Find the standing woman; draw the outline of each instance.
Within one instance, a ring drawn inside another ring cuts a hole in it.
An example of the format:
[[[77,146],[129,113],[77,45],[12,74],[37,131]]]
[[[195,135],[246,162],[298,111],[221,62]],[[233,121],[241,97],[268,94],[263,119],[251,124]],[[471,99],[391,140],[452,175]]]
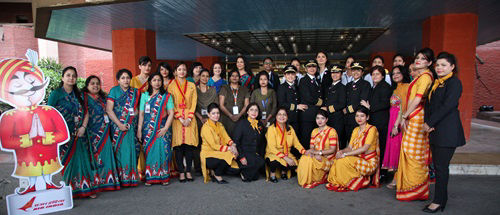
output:
[[[141,92],[143,92],[147,90],[148,84],[147,86],[147,81],[151,72],[152,64],[152,60],[147,56],[141,56],[138,63],[139,63],[138,68],[139,66],[140,74],[132,78],[131,77],[130,85],[132,88],[136,88]]]
[[[142,146],[144,150],[145,162],[145,185],[150,186],[153,184],[160,183],[167,186],[170,180],[169,162],[171,158],[171,151],[172,131],[171,126],[173,119],[173,109],[174,107],[173,100],[164,88],[163,78],[161,73],[153,73],[148,80],[148,90],[141,95],[139,110],[139,118],[137,134],[137,138],[142,141]]]
[[[274,120],[275,113],[277,110],[277,100],[275,91],[269,87],[268,80],[269,75],[266,71],[262,71],[257,75],[257,79],[259,82],[259,88],[254,90],[251,95],[250,100],[251,103],[254,102],[258,104],[261,111],[260,113],[261,119],[262,124],[267,127],[269,122]]]
[[[379,173],[380,167],[379,157],[380,153],[378,145],[378,132],[376,128],[368,123],[370,111],[366,107],[360,106],[356,113],[356,121],[359,126],[355,128],[351,137],[350,142],[348,147],[337,152],[335,156],[335,160],[329,171],[327,189],[337,192],[343,192],[354,191],[371,186],[375,187],[379,187]]]
[[[193,154],[198,144],[198,132],[197,123],[194,118],[194,114],[197,102],[197,93],[195,84],[191,83],[186,80],[187,68],[186,64],[184,62],[180,62],[175,68],[176,79],[173,82],[169,87],[168,91],[173,95],[174,103],[174,116],[175,118],[173,124],[173,145],[176,162],[179,172],[179,179],[182,184],[186,179],[193,182],[193,178],[191,174],[191,170],[193,158]],[[186,160],[186,166],[184,166],[184,157]]]
[[[211,180],[220,184],[227,184],[228,182],[224,180],[221,176],[229,170],[237,171],[238,167],[236,160],[238,153],[236,146],[231,139],[224,128],[224,126],[218,121],[220,117],[220,111],[218,105],[214,103],[208,105],[207,111],[209,119],[203,126],[201,130],[202,146],[200,155],[202,171],[205,183]]]
[[[338,151],[338,143],[337,145],[338,137],[336,131],[327,125],[328,118],[327,117],[328,113],[323,110],[318,110],[315,120],[319,128],[315,128],[312,132],[310,142],[310,149],[305,152],[305,155],[300,158],[297,170],[298,184],[304,188],[313,188],[321,184],[324,184],[327,180],[328,172],[335,156],[336,151]]]
[[[404,107],[406,106],[406,98],[410,79],[407,72],[404,72],[406,67],[400,66],[395,66],[392,70],[391,74],[393,86],[394,91],[390,99],[389,119],[387,133],[386,146],[383,158],[382,169],[386,169],[391,172],[395,172],[397,170],[401,146],[402,136],[402,130],[400,126],[401,114],[405,111]],[[386,186],[389,188],[394,189],[396,185],[396,181],[394,179],[391,183]]]
[[[300,103],[308,106],[304,111],[299,114],[300,128],[301,137],[302,137],[301,143],[305,149],[309,149],[309,142],[311,138],[311,132],[316,126],[315,120],[318,109],[322,106],[323,102],[321,94],[321,86],[317,79],[316,74],[318,68],[316,60],[309,60],[306,65],[307,75],[303,78],[301,80],[299,84],[299,93]]]
[[[106,113],[106,99],[107,95],[102,91],[100,78],[92,75],[87,78],[85,82],[85,86],[83,90],[84,94],[84,101],[87,107],[89,118],[88,127],[87,131],[89,136],[89,140],[95,161],[96,161],[96,170],[99,177],[100,184],[99,185],[99,190],[120,190],[120,178],[117,169],[117,164],[110,135],[110,121],[108,116]]]
[[[330,67],[330,73],[332,81],[331,85],[327,89],[325,96],[325,103],[322,109],[328,112],[328,126],[333,127],[336,131],[339,137],[339,143],[348,142],[344,138],[344,114],[342,110],[346,107],[346,88],[341,82],[342,69],[340,65],[335,64]]]
[[[371,67],[380,66],[383,68],[384,68],[384,60],[382,56],[378,55],[373,58]],[[388,71],[385,68],[382,73],[384,81],[390,85],[392,84],[391,82],[391,78]],[[364,78],[364,80],[368,81],[373,88],[374,84],[372,78],[371,73],[368,73]]]
[[[424,104],[433,81],[433,76],[429,68],[433,65],[434,55],[432,50],[428,48],[424,48],[418,52],[415,61],[415,71],[419,75],[410,83],[406,100],[406,110],[402,115],[401,127],[404,129],[398,169],[396,173],[396,179],[397,189],[396,198],[402,201],[423,200],[427,200],[429,196],[429,154],[430,156],[429,142],[426,131],[424,127],[424,112],[425,114]]]
[[[390,98],[392,94],[392,90],[389,84],[383,80],[384,76],[385,70],[382,66],[375,66],[370,69],[370,74],[372,78],[373,83],[373,87],[371,91],[369,96],[368,101],[362,100],[361,104],[370,110],[370,118],[369,122],[376,127],[378,133],[379,143],[378,144],[382,155],[380,161],[382,161],[384,157],[387,134],[388,123],[389,121]],[[381,172],[382,181],[386,179],[387,169]]]
[[[241,172],[241,177],[244,182],[250,182],[258,179],[259,175],[259,169],[264,166],[264,154],[257,154],[259,153],[258,149],[264,145],[263,124],[258,120],[260,111],[257,103],[250,103],[246,111],[247,118],[241,120],[236,124],[232,134],[232,138],[237,147],[239,155],[238,157],[239,165]]]
[[[193,63],[190,70],[187,74],[187,81],[194,83],[196,85],[200,84],[199,83],[200,73],[203,67],[201,63],[199,62],[193,62]]]
[[[301,63],[299,59],[297,58],[293,58],[290,63],[290,65],[295,66],[296,70],[296,82],[297,86],[300,80],[300,79],[304,77],[303,70],[301,70]],[[285,79],[281,82],[284,83],[286,81]]]
[[[220,108],[222,112],[221,116],[222,120],[221,120],[230,135],[232,134],[234,123],[238,121],[245,113],[244,111],[247,107],[249,103],[249,99],[250,95],[248,88],[239,86],[240,76],[238,71],[231,71],[228,73],[230,84],[222,86],[219,96],[219,100]]]
[[[238,56],[236,60],[236,71],[239,73],[240,79],[239,78],[240,85],[246,87],[248,90],[252,90],[253,88],[254,83],[253,76],[252,72],[249,70],[247,61],[246,60],[243,56]]]
[[[211,70],[212,76],[209,80],[208,82],[208,86],[213,87],[215,87],[216,91],[216,93],[219,93],[223,85],[227,85],[228,83],[225,79],[225,72],[222,67],[222,64],[218,62],[215,62],[212,66]]]
[[[328,70],[329,64],[328,59],[326,53],[321,51],[316,54],[316,60],[318,64],[318,68],[317,79],[321,86],[322,96],[323,100],[324,98],[327,90],[330,86],[332,82],[329,69]]]
[[[444,211],[447,201],[447,189],[449,174],[449,165],[456,148],[466,144],[458,106],[462,91],[462,87],[461,82],[456,75],[458,71],[457,61],[454,55],[446,52],[441,52],[437,57],[435,69],[437,73],[438,79],[434,81],[429,94],[429,101],[426,105],[425,120],[424,129],[429,133],[429,137],[433,161],[436,171],[436,179],[434,201],[423,209],[424,212],[432,213],[438,210]]]
[[[352,56],[348,56],[346,59],[344,68],[345,70],[342,75],[341,81],[342,79],[342,84],[347,85],[347,83],[348,83],[354,80],[352,73],[351,66],[354,61],[354,57]]]
[[[167,62],[161,62],[158,66],[158,71],[156,72],[160,73],[163,79],[164,87],[165,90],[167,90],[169,85],[171,84],[174,79],[175,79],[173,70]]]
[[[396,54],[395,56],[394,54],[393,61],[393,68],[397,66],[405,66],[405,63],[404,58],[402,54]]]
[[[301,154],[305,154],[306,150],[303,148],[298,139],[294,129],[288,123],[288,116],[286,107],[278,108],[278,110],[275,123],[269,127],[266,133],[266,137],[267,143],[265,156],[267,164],[269,168],[269,180],[274,183],[278,182],[276,175],[277,170],[281,171],[281,180],[287,180],[291,172],[289,171],[297,169],[298,161],[294,155],[290,153],[290,149],[293,147],[298,150]]]
[[[116,78],[119,84],[111,89],[107,99],[106,110],[108,117],[112,120],[111,137],[117,161],[117,166],[120,177],[120,182],[122,187],[134,187],[138,185],[139,176],[137,167],[138,153],[138,144],[136,141],[135,133],[136,129],[136,120],[135,118],[138,112],[137,108],[139,100],[138,89],[130,87],[130,81],[133,73],[126,69],[122,69],[117,72]]]
[[[54,107],[61,113],[65,120],[69,130],[70,136],[70,140],[65,144],[60,146],[59,152],[62,159],[61,161],[63,165],[62,173],[64,182],[72,187],[73,197],[85,197],[96,198],[96,192],[99,186],[96,182],[95,177],[96,177],[95,166],[90,145],[89,146],[86,130],[89,119],[89,116],[83,102],[82,96],[76,84],[77,78],[77,73],[76,68],[70,66],[63,69],[61,83],[60,87],[52,91],[48,99],[48,105]]]

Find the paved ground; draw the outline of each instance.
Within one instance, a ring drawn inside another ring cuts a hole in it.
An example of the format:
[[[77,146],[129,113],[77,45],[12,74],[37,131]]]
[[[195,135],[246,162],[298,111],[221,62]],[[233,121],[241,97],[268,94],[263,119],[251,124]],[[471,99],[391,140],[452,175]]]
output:
[[[178,183],[176,179],[168,187],[158,186],[146,187],[142,185],[136,188],[130,188],[117,191],[100,193],[97,199],[77,199],[74,203],[75,207],[69,211],[61,212],[60,214],[157,214],[303,214],[307,213],[312,214],[422,214],[420,211],[427,202],[400,202],[395,199],[395,191],[383,187],[376,189],[365,189],[358,192],[342,193],[337,193],[326,190],[323,186],[312,189],[303,189],[298,186],[295,178],[275,184],[261,180],[247,184],[234,177],[225,177],[230,183],[226,185],[220,185],[213,183],[203,184],[200,176],[193,182],[184,184]],[[494,176],[452,176],[450,180],[449,199],[445,214],[500,214],[500,203],[498,199],[500,191],[500,177]],[[17,181],[6,186],[0,185],[2,196],[12,193]],[[1,164],[0,178],[5,178],[10,174],[9,165]],[[0,214],[6,214],[5,200],[1,199],[0,204]]]
[[[75,207],[71,210],[59,214],[145,214],[267,214],[406,214],[423,214],[420,210],[429,202],[400,202],[395,199],[395,191],[383,187],[376,189],[366,189],[358,192],[344,193],[337,193],[328,191],[322,186],[309,190],[301,188],[297,185],[296,178],[274,184],[261,180],[249,184],[241,182],[238,178],[226,177],[230,184],[220,185],[213,183],[203,184],[201,177],[197,177],[195,182],[184,184],[179,183],[174,179],[172,184],[166,187],[160,186],[146,187],[142,185],[136,188],[130,188],[119,191],[100,193],[98,199],[78,199],[74,201]],[[449,192],[449,199],[445,214],[500,214],[500,176],[459,176],[455,175],[450,177]],[[485,158],[484,153],[489,153],[495,158],[500,152],[500,129],[494,126],[484,126],[472,124],[471,139],[466,146],[459,149],[457,153],[479,154],[479,157]],[[18,182],[10,176],[13,166],[11,155],[1,152],[0,157],[0,193],[2,197],[13,192]],[[6,214],[6,208],[5,199],[0,199],[0,214]],[[2,184],[1,179],[8,179],[10,184]],[[56,176],[54,181],[58,181],[61,176]],[[431,187],[431,196],[433,191]]]

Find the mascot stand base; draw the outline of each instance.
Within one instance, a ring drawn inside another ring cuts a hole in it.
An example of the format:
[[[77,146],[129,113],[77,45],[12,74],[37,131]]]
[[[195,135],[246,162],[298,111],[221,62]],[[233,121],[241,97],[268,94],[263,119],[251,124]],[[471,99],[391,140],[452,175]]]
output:
[[[6,199],[8,213],[9,215],[32,214],[40,214],[51,213],[59,211],[68,210],[73,208],[73,204],[72,191],[70,186],[63,186],[62,188],[58,189],[42,190],[21,195],[15,194],[8,195]]]

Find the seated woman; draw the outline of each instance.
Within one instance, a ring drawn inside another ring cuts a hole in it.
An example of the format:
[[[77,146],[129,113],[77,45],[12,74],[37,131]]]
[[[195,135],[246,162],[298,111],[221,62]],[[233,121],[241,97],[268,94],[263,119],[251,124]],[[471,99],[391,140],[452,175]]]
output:
[[[326,125],[328,119],[327,112],[321,109],[320,109],[316,115],[316,124],[319,126],[313,130],[311,134],[310,145],[310,149],[306,151],[304,156],[301,157],[298,165],[297,172],[298,181],[299,185],[305,188],[313,188],[321,184],[326,183],[327,174],[329,170],[336,151],[338,150],[338,135],[334,129]]]
[[[360,107],[356,112],[355,119],[359,126],[354,129],[350,141],[349,146],[337,153],[333,164],[329,171],[327,189],[339,192],[357,191],[362,188],[370,187],[370,183],[375,187],[379,187],[379,171],[380,173],[379,161],[378,131],[374,126],[367,123],[369,116],[369,110],[365,107]]]
[[[298,161],[290,151],[291,147],[295,147],[301,154],[305,154],[306,151],[300,143],[294,130],[287,122],[288,120],[288,115],[287,110],[284,106],[278,109],[276,117],[276,122],[268,128],[266,135],[267,142],[265,158],[269,169],[270,182],[277,183],[276,173],[277,169],[281,170],[281,179],[286,180],[288,179],[287,171],[293,170],[297,168]]]
[[[205,184],[210,180],[208,176],[211,176],[212,181],[221,184],[226,184],[229,183],[220,177],[230,168],[237,169],[238,165],[234,159],[239,155],[236,148],[223,126],[222,123],[218,122],[220,115],[220,110],[218,105],[212,102],[207,108],[209,120],[203,124],[201,131],[202,145],[200,154],[201,166]],[[211,174],[208,173],[210,172],[206,169],[210,169]]]
[[[248,182],[259,179],[259,169],[263,167],[265,162],[262,155],[257,153],[263,142],[263,138],[262,131],[263,127],[262,123],[258,120],[260,111],[257,103],[249,103],[247,110],[247,118],[239,120],[233,131],[232,137],[237,146],[239,154],[238,159],[241,172],[241,177],[244,182]]]

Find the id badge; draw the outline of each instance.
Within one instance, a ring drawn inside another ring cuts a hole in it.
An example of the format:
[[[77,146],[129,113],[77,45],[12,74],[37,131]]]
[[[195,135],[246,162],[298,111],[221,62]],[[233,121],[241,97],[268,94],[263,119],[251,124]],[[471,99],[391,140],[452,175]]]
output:
[[[150,113],[150,105],[148,102],[145,106],[145,113]]]
[[[209,116],[208,115],[207,109],[201,109],[201,115],[205,116]]]
[[[261,117],[264,121],[267,117],[267,112],[265,111],[262,112],[262,117]]]
[[[232,110],[233,108],[233,113],[234,115],[239,114],[239,110],[238,106],[233,106]]]
[[[134,116],[134,108],[129,108],[129,114],[132,116]]]
[[[79,119],[76,115],[74,118],[74,122],[78,122],[79,120]]]
[[[104,121],[105,123],[109,123],[109,119],[108,115],[104,115]]]

